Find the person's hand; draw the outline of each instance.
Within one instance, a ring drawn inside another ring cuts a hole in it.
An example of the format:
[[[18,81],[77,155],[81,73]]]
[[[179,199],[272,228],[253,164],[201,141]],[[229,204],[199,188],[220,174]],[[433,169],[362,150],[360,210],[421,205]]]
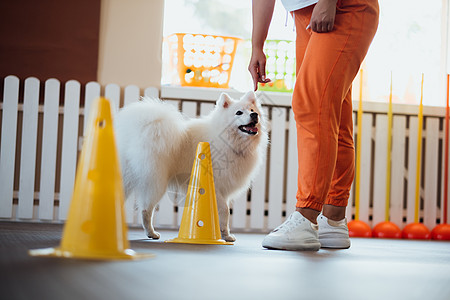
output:
[[[260,49],[253,48],[252,53],[252,54],[248,68],[249,71],[252,77],[254,85],[254,91],[256,91],[258,87],[259,82],[263,83],[267,83],[271,81],[270,79],[265,77],[266,56],[263,51],[264,50]]]
[[[337,0],[319,0],[313,10],[309,26],[313,32],[322,33],[330,32],[333,28],[335,19],[336,11],[336,4]]]

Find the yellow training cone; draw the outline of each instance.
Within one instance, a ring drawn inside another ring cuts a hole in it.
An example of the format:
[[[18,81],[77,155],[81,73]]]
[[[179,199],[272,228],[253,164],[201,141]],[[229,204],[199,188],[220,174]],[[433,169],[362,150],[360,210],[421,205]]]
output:
[[[178,237],[174,239],[166,241],[172,243],[212,244],[234,244],[231,242],[227,242],[221,239],[219,220],[215,192],[210,147],[207,142],[200,142],[197,147],[197,150],[193,165],[183,214],[179,231]]]
[[[64,228],[61,246],[57,248],[30,250],[29,254],[33,256],[49,256],[91,259],[133,259],[154,256],[147,254],[136,254],[133,250],[129,249],[123,204],[125,198],[123,188],[117,151],[115,142],[111,112],[110,102],[102,97],[94,102],[89,116],[88,129],[78,164],[74,189],[67,221]]]

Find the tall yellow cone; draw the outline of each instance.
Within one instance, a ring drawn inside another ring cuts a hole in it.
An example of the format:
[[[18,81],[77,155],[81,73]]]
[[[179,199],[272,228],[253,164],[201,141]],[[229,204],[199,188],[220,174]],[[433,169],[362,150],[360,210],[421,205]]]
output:
[[[227,242],[221,239],[220,229],[217,205],[215,193],[210,147],[207,142],[200,142],[197,147],[197,150],[193,165],[184,209],[180,227],[178,237],[174,239],[166,241],[172,243],[212,244],[234,244],[231,242]]]
[[[88,124],[88,132],[84,142],[80,159],[78,163],[77,172],[74,189],[67,221],[65,225],[61,245],[57,248],[30,250],[29,254],[33,256],[50,256],[93,259],[133,259],[147,257],[152,255],[137,254],[133,250],[129,249],[123,204],[124,200],[124,194],[113,128],[110,103],[104,98],[100,98],[93,102]]]

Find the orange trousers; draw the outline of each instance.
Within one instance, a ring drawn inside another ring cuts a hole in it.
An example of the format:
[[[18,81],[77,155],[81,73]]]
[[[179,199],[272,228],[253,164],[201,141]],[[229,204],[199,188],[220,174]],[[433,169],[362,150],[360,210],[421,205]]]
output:
[[[351,86],[376,32],[378,24],[379,9],[377,0],[338,0],[333,31],[326,33],[316,33],[306,28],[309,24],[314,5],[293,12],[296,29],[296,64],[297,76],[292,99],[292,104],[297,130],[298,158],[298,178],[297,207],[308,208],[321,211],[324,204],[339,206],[347,206],[351,186],[354,178],[355,164],[355,151],[353,137]]]

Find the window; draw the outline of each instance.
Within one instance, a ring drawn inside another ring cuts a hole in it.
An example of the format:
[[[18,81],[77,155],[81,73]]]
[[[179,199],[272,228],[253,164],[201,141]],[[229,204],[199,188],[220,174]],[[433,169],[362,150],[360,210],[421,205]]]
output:
[[[390,71],[393,75],[393,103],[419,104],[420,99],[420,90],[421,74],[424,73],[424,105],[445,106],[444,92],[444,84],[446,69],[446,30],[447,14],[442,14],[443,1],[395,0],[379,0],[380,6],[380,20],[378,30],[367,55],[364,64],[365,89],[363,99],[365,100],[387,102],[389,93]],[[441,14],[445,19],[445,25],[442,21]]]

